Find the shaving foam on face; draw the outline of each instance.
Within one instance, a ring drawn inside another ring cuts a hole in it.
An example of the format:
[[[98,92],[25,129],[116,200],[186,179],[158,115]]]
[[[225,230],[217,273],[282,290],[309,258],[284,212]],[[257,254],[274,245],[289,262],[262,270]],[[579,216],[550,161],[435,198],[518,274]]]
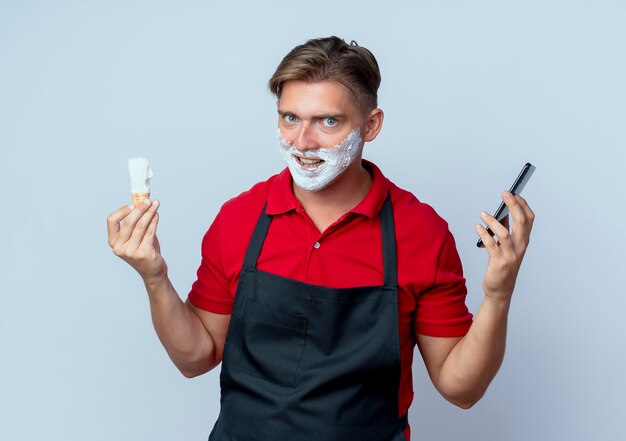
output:
[[[152,170],[146,158],[138,158],[130,158],[128,162],[131,185],[131,193],[136,206],[137,201],[134,199],[145,198],[149,198],[150,194],[150,181],[153,176]]]
[[[308,191],[318,191],[328,186],[344,171],[353,163],[359,152],[362,142],[360,135],[360,129],[356,128],[342,142],[333,147],[312,150],[298,151],[293,144],[283,138],[279,128],[278,133],[281,153],[288,166],[294,181],[298,187]],[[312,160],[321,160],[322,162],[315,164],[303,164],[295,156]]]

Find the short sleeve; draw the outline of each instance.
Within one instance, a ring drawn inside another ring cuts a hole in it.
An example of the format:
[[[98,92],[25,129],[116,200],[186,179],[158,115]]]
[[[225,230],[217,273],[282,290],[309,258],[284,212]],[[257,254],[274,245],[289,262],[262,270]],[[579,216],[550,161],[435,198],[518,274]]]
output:
[[[417,298],[417,307],[415,319],[415,333],[437,337],[456,337],[465,335],[472,324],[472,316],[465,303],[467,290],[461,262],[456,247],[454,238],[448,230],[439,251],[433,284],[425,291],[419,294]]]
[[[230,284],[224,268],[221,247],[221,226],[220,217],[219,213],[202,240],[202,256],[200,265],[197,272],[197,279],[193,284],[190,292],[188,296],[189,301],[196,307],[215,313],[222,314],[229,314],[232,312],[233,298],[229,288]]]

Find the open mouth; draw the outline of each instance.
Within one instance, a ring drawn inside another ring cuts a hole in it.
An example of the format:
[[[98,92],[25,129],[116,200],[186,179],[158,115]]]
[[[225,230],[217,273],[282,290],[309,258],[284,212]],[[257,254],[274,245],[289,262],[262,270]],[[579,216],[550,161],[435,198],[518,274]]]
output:
[[[323,160],[318,158],[315,159],[311,158],[305,158],[298,156],[293,155],[295,158],[297,163],[302,167],[306,169],[312,169],[317,167],[326,161]]]

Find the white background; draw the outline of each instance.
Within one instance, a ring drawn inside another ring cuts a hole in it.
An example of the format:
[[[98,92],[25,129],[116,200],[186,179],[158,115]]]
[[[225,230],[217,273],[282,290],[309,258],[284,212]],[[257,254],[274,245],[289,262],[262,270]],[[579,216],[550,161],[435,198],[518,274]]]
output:
[[[483,400],[468,412],[457,409],[438,396],[428,379],[419,356],[414,363],[416,398],[409,414],[415,440],[622,440],[626,323],[624,196],[626,72],[626,5],[619,1],[518,1],[314,2],[18,1],[0,0],[0,232],[0,440],[206,440],[219,410],[218,371],[187,381],[171,364],[152,329],[147,300],[140,278],[106,246],[106,215],[129,201],[127,157],[146,156],[154,168],[153,196],[162,201],[159,235],[174,285],[185,299],[199,263],[200,239],[223,202],[284,168],[276,146],[274,99],[266,89],[266,82],[286,51],[310,38],[335,34],[369,48],[378,58],[383,78],[379,99],[387,118],[378,140],[366,146],[365,157],[377,163],[388,177],[433,206],[447,220],[455,236],[468,281],[470,310],[477,311],[487,254],[474,246],[479,211],[496,209],[501,190],[507,188],[525,161],[538,167],[524,193],[537,215],[532,241],[519,278],[510,316],[508,349],[504,365]]]

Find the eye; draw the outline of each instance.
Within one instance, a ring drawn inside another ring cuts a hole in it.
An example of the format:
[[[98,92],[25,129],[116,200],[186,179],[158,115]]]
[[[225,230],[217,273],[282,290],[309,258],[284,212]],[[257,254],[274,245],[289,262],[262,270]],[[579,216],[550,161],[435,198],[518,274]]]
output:
[[[285,114],[283,117],[283,121],[286,123],[291,124],[295,123],[297,120],[296,116],[291,114]]]
[[[328,127],[332,127],[336,126],[338,122],[337,121],[336,119],[331,117],[328,117],[323,119],[323,124]]]

